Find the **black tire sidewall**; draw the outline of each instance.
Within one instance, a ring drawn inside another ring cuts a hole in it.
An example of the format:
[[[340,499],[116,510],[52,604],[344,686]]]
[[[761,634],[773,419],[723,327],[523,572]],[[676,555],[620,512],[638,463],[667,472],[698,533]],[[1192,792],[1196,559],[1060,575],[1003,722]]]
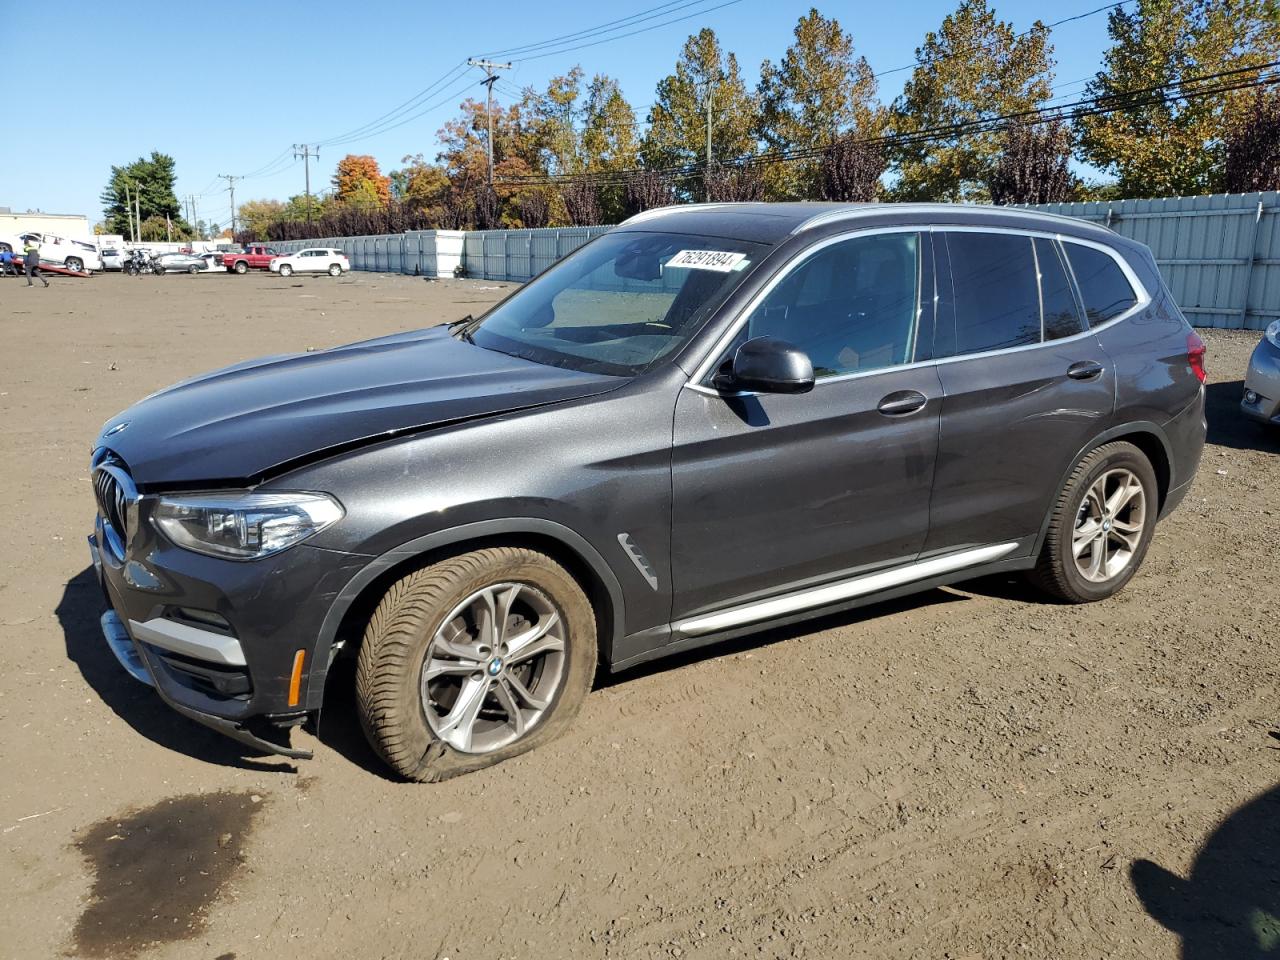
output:
[[[596,667],[595,617],[589,601],[576,581],[551,559],[529,550],[507,548],[467,555],[460,559],[476,558],[473,571],[463,576],[458,573],[460,565],[446,561],[420,572],[417,577],[429,582],[433,575],[449,578],[447,587],[438,594],[424,627],[414,636],[402,668],[394,678],[384,674],[379,682],[395,682],[395,715],[398,719],[394,730],[379,730],[366,705],[361,703],[361,719],[371,743],[402,775],[417,781],[438,781],[502,762],[556,738],[572,721],[591,687]],[[533,730],[512,744],[486,754],[461,753],[436,737],[427,722],[420,696],[420,675],[430,640],[452,610],[471,594],[489,584],[515,581],[538,589],[550,600],[567,627],[567,648],[563,679],[549,707]],[[397,764],[378,743],[385,735],[397,739],[402,746],[402,760]],[[375,638],[366,636],[360,657],[376,654]],[[412,603],[412,588],[404,600]],[[413,758],[408,764],[403,758],[407,754]]]
[[[1057,543],[1058,557],[1054,558],[1061,568],[1062,576],[1070,590],[1087,602],[1108,598],[1123,588],[1136,573],[1142,564],[1154,534],[1159,507],[1158,483],[1154,470],[1146,456],[1137,448],[1127,443],[1117,443],[1100,449],[1094,463],[1075,479],[1060,520],[1063,527]],[[1114,578],[1103,583],[1096,583],[1085,578],[1078,570],[1071,552],[1075,520],[1089,488],[1104,472],[1123,467],[1133,472],[1141,481],[1145,503],[1144,526],[1137,549],[1125,569]]]

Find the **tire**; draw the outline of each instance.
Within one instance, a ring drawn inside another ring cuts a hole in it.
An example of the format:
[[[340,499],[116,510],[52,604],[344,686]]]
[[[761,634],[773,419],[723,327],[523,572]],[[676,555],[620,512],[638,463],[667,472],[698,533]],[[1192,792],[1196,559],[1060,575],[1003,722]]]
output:
[[[187,272],[191,275],[195,275],[201,272],[201,268],[195,265],[191,265]]]
[[[407,575],[389,588],[367,624],[358,657],[355,690],[360,721],[373,748],[394,771],[410,781],[435,782],[493,765],[556,739],[569,726],[591,688],[596,666],[595,614],[587,597],[573,577],[547,556],[525,548],[493,547],[452,557]],[[499,634],[481,632],[473,612],[486,606],[475,597],[489,593],[499,610],[513,588],[518,592]],[[516,723],[501,696],[524,718],[517,687],[546,702],[534,717]],[[561,645],[517,662],[517,642],[536,633],[538,638],[528,645]],[[468,689],[475,708],[471,725],[450,727]],[[431,678],[424,675],[429,653],[432,665],[448,667]],[[451,660],[460,651],[477,653],[474,659]],[[486,636],[494,640],[492,647],[482,646]]]
[[[1086,603],[1104,600],[1121,590],[1140,568],[1154,533],[1159,506],[1159,492],[1155,471],[1145,454],[1132,444],[1121,441],[1104,444],[1087,454],[1075,467],[1054,504],[1043,549],[1028,579],[1048,595],[1069,603]],[[1107,506],[1121,501],[1126,494],[1129,498],[1113,514]]]
[[[291,265],[287,264],[282,264],[279,268],[279,274],[283,277],[288,277],[292,275],[294,271]]]
[[[247,273],[249,268],[247,262],[243,261],[237,261],[234,265],[234,272],[238,274],[243,275]]]
[[[77,272],[83,272],[84,268],[83,260],[75,257],[70,257],[65,260],[64,265],[66,269]]]
[[[125,273],[135,277],[139,275],[139,268],[133,264],[128,264],[124,269]]]
[[[328,272],[331,277],[339,277],[342,273],[342,267],[338,264],[331,264],[328,269]]]
[[[159,276],[157,275],[162,275],[166,272],[166,268],[160,264],[156,264],[153,268],[153,274]]]

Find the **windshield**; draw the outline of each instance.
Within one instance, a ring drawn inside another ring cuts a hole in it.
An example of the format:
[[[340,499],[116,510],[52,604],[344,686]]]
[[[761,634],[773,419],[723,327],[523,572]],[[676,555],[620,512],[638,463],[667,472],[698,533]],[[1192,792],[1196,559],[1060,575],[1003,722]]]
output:
[[[763,256],[768,248],[749,242],[697,235],[625,232],[604,235],[545,272],[487,314],[481,323],[460,325],[459,334],[486,348],[542,363],[588,372],[625,376],[636,375],[685,344]]]

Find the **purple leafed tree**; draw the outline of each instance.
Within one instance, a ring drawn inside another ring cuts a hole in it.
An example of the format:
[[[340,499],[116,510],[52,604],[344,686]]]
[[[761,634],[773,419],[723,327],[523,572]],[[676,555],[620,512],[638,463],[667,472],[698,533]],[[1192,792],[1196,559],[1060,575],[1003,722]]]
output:
[[[677,197],[674,183],[665,175],[657,171],[647,170],[632,175],[625,187],[625,206],[628,217],[649,209],[676,204]]]
[[[821,199],[842,202],[869,202],[876,199],[881,177],[887,166],[884,150],[879,144],[864,143],[849,136],[840,139],[824,150],[819,165],[818,182]]]
[[[709,202],[749,202],[763,200],[765,195],[763,175],[759,167],[754,165],[730,166],[717,164],[707,168],[705,175],[706,191]]]
[[[1224,184],[1226,191],[1241,193],[1280,190],[1280,92],[1258,89],[1251,107],[1240,122],[1232,127],[1225,138],[1226,156]]]
[[[1002,135],[1000,154],[986,184],[995,204],[1038,204],[1070,200],[1075,184],[1069,165],[1072,149],[1072,135],[1069,126],[1059,118],[1040,124],[1024,124],[1011,127]]]
[[[597,185],[594,180],[584,177],[569,179],[562,185],[560,191],[571,226],[587,226],[600,224],[602,215]]]

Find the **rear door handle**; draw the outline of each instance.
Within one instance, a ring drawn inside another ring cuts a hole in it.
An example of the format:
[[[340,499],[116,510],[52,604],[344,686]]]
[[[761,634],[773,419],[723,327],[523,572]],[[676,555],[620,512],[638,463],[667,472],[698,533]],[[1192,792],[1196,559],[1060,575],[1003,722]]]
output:
[[[920,410],[927,404],[928,400],[926,396],[916,390],[904,390],[891,393],[880,400],[877,410],[887,416],[905,416]]]
[[[1100,363],[1093,361],[1080,361],[1072,364],[1067,371],[1068,377],[1078,380],[1090,380],[1098,378],[1103,373],[1103,367]]]

